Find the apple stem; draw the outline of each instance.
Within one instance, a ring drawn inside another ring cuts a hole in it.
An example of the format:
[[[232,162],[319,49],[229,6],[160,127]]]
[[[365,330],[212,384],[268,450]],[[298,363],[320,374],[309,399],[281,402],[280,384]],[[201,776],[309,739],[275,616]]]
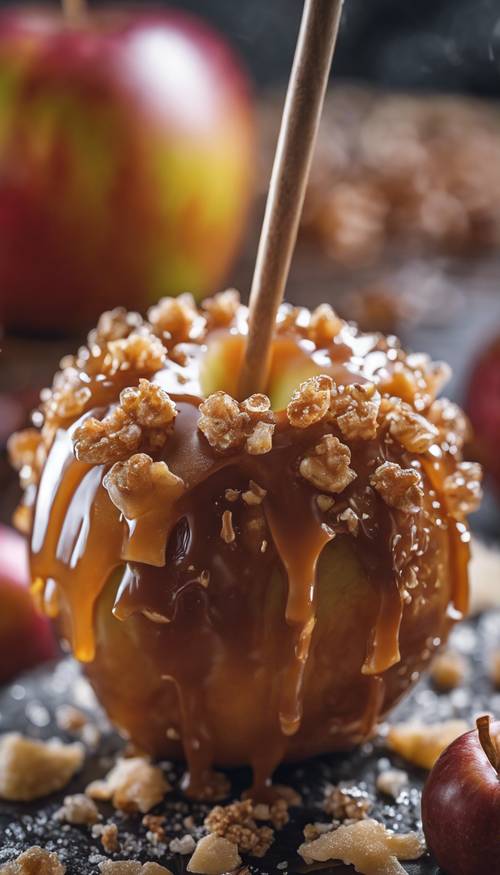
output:
[[[496,744],[492,738],[490,730],[490,725],[491,719],[489,715],[484,715],[476,719],[476,724],[480,742],[483,749],[490,763],[497,773],[499,773],[500,765],[500,755]]]
[[[277,312],[283,296],[295,245],[310,167],[342,11],[343,0],[305,0],[301,26],[286,98],[270,184],[250,295],[248,337],[239,383],[239,395],[242,399],[255,392],[264,392],[268,375],[270,354]]]
[[[71,24],[75,24],[81,22],[86,15],[87,11],[87,5],[86,0],[62,0],[62,4],[63,14],[66,21]]]

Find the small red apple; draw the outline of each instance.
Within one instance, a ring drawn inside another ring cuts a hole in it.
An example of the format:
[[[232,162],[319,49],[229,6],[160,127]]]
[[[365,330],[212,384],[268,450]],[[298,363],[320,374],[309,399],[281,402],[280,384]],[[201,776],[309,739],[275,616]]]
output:
[[[465,407],[474,429],[475,441],[475,451],[480,457],[500,490],[500,454],[498,450],[500,443],[500,337],[498,337],[484,350],[475,363],[470,378]]]
[[[102,310],[118,305],[143,309],[161,296],[187,291],[199,296],[218,287],[234,255],[245,221],[252,179],[253,127],[246,79],[228,47],[209,27],[177,11],[109,10],[86,15],[77,23],[67,22],[54,11],[16,9],[0,13],[0,297],[4,297],[6,325],[34,332],[89,328]]]
[[[478,718],[476,729],[461,736],[444,751],[431,771],[424,788],[422,799],[422,817],[424,833],[429,848],[446,875],[499,875],[500,865],[500,722],[491,722],[488,716]]]
[[[4,526],[0,526],[0,684],[7,682],[23,670],[56,656],[55,640],[48,620],[37,612],[28,588],[29,576],[27,552],[27,546],[24,539],[13,530]]]

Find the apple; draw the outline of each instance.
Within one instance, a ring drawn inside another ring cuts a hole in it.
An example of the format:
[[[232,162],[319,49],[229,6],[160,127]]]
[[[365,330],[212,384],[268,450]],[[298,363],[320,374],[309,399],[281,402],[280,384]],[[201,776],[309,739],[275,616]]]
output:
[[[487,347],[478,358],[475,363],[470,377],[466,402],[466,410],[470,418],[475,433],[476,453],[481,456],[498,489],[500,489],[500,458],[498,452],[498,447],[500,439],[500,337],[496,337]]]
[[[422,804],[422,822],[428,846],[446,875],[476,875],[500,872],[500,722],[491,722],[488,715],[477,719],[477,728],[461,736],[445,750],[431,771],[423,791]]]
[[[102,310],[119,305],[144,308],[162,296],[189,290],[198,296],[218,286],[234,256],[244,225],[252,182],[253,124],[246,79],[228,47],[214,32],[194,18],[175,11],[104,10],[71,24],[55,11],[11,9],[0,14],[0,292],[4,292],[5,322],[12,330],[54,332],[88,328]]]
[[[29,577],[27,547],[25,540],[13,530],[4,526],[0,526],[0,684],[7,682],[22,671],[56,656],[56,645],[49,621],[37,612],[28,588]]]

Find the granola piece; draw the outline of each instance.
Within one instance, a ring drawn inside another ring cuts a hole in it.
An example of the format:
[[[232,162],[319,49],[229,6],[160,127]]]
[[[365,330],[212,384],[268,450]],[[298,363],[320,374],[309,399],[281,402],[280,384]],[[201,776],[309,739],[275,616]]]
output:
[[[128,460],[121,462],[116,462],[103,479],[103,485],[107,491],[113,503],[127,519],[136,519],[159,506],[159,504],[170,505],[182,494],[185,488],[184,481],[173,473],[165,462],[155,462],[146,454],[141,453],[132,455]]]
[[[66,869],[60,860],[56,853],[52,853],[37,846],[34,846],[25,851],[15,860],[0,866],[0,875],[65,875]]]
[[[187,867],[187,871],[201,875],[223,875],[239,866],[242,861],[239,855],[237,846],[232,842],[215,834],[210,834],[199,840]]]
[[[151,764],[145,757],[133,757],[128,759],[120,759],[103,780],[94,781],[86,789],[86,795],[95,800],[111,800],[114,807],[123,811],[138,811],[145,814],[162,801],[165,795],[171,788],[160,768]]]
[[[133,311],[129,312],[123,307],[117,307],[112,310],[103,312],[99,318],[96,328],[91,331],[88,337],[88,342],[89,346],[95,345],[102,346],[111,341],[122,339],[128,337],[131,333],[135,332],[142,326],[143,322],[142,318],[139,313]]]
[[[205,820],[205,825],[209,831],[234,843],[241,853],[247,853],[256,857],[263,857],[274,840],[274,833],[271,828],[264,826],[258,826],[255,817],[254,806],[252,800],[248,799],[243,801],[230,804],[226,806],[215,806]]]
[[[424,453],[439,439],[439,431],[429,420],[419,414],[409,405],[397,399],[387,399],[391,406],[386,416],[391,436],[410,453]]]
[[[99,812],[94,802],[84,794],[75,794],[64,798],[63,806],[54,813],[54,819],[62,821],[74,825],[94,825],[99,821],[100,817]]]
[[[165,429],[171,426],[177,414],[176,406],[168,394],[160,386],[141,377],[138,387],[130,387],[123,390],[120,395],[120,405],[127,416],[144,428]]]
[[[258,422],[254,427],[246,442],[246,451],[251,455],[260,455],[268,453],[272,450],[272,439],[275,428],[274,424],[266,422]]]
[[[351,458],[349,447],[339,441],[335,435],[327,434],[322,437],[319,443],[308,451],[300,463],[299,470],[301,476],[322,492],[340,493],[357,477],[356,473],[349,467]]]
[[[121,407],[116,407],[111,413],[102,420],[91,417],[85,420],[76,430],[73,436],[74,451],[77,459],[90,465],[111,464],[128,457],[138,449],[142,438],[142,429],[138,424],[130,420]]]
[[[202,307],[206,314],[211,326],[222,327],[226,327],[230,325],[237,313],[240,303],[240,296],[238,291],[234,289],[228,289],[202,301]]]
[[[345,323],[335,312],[329,304],[323,303],[318,306],[312,311],[308,328],[307,333],[308,338],[313,341],[317,348],[322,348],[331,344],[334,338],[338,335]]]
[[[332,378],[326,375],[312,377],[302,383],[294,393],[287,407],[287,415],[289,423],[295,428],[306,428],[324,419],[329,409],[333,382]]]
[[[46,458],[46,447],[41,432],[34,428],[28,428],[11,435],[7,443],[7,447],[10,463],[19,472],[21,487],[26,490],[30,485],[38,483],[43,465]]]
[[[381,400],[380,394],[373,383],[363,384],[335,385],[332,393],[328,417],[328,421],[335,422],[340,429],[344,437],[350,440],[360,439],[365,440],[373,439],[377,433],[379,412]]]
[[[352,508],[348,507],[338,515],[338,523],[345,523],[348,532],[355,537],[357,537],[359,530],[359,518],[355,511]]]
[[[138,374],[152,374],[161,369],[165,361],[167,351],[159,338],[154,336],[148,329],[142,328],[125,338],[111,341],[107,345],[107,349],[102,364],[103,372],[110,377],[120,371],[132,371]]]
[[[478,509],[482,498],[482,469],[480,464],[475,462],[460,462],[453,473],[446,477],[444,483],[444,492],[450,515],[459,520]]]
[[[387,742],[390,749],[411,763],[425,769],[431,769],[445,748],[461,735],[468,731],[469,727],[466,722],[462,720],[453,719],[443,722],[425,726],[417,723],[402,723],[391,726],[387,738]]]
[[[92,830],[92,837],[100,839],[103,848],[106,853],[116,853],[120,848],[118,832],[118,828],[116,824],[112,823],[106,823],[108,824],[94,826]]]
[[[466,415],[457,404],[445,398],[434,400],[427,414],[429,421],[437,427],[439,434],[439,438],[444,448],[456,453],[461,450],[465,442],[470,438],[471,432],[471,425]]]
[[[198,422],[198,427],[212,447],[220,451],[239,448],[245,443],[250,423],[250,417],[246,412],[242,412],[238,403],[229,395],[222,391],[217,391],[206,399],[200,406],[201,417]]]
[[[307,864],[332,860],[340,860],[346,865],[353,865],[356,871],[365,875],[405,875],[405,870],[397,860],[415,860],[422,856],[425,850],[425,846],[422,840],[416,833],[394,834],[389,831],[380,823],[372,819],[368,819],[349,825],[343,825],[336,830],[325,833],[312,842],[302,844],[297,851]]]
[[[376,783],[376,787],[379,792],[392,798],[397,800],[403,789],[407,788],[409,782],[408,773],[402,769],[388,768],[378,774]]]
[[[335,786],[329,791],[325,797],[323,807],[326,813],[330,815],[333,819],[342,821],[347,820],[360,820],[366,818],[373,805],[365,792],[356,787],[345,787]]]
[[[154,306],[149,309],[148,318],[155,332],[160,338],[165,338],[175,344],[187,342],[191,339],[192,329],[199,317],[193,295],[186,293],[175,297],[164,297]]]
[[[47,742],[29,739],[15,732],[0,736],[0,798],[12,801],[30,801],[46,796],[63,788],[83,765],[84,749],[80,743],[64,744],[55,739]]]
[[[441,691],[446,692],[450,691],[462,684],[468,672],[468,664],[465,658],[458,651],[448,650],[439,654],[435,657],[431,666],[430,675],[432,681],[436,688]]]
[[[192,854],[196,846],[195,840],[191,835],[186,834],[180,838],[175,838],[169,842],[169,850],[173,853],[177,853],[183,856]]]
[[[421,477],[418,471],[413,468],[403,469],[399,464],[385,461],[382,465],[378,466],[370,478],[371,485],[388,505],[407,514],[415,513],[420,509],[423,499],[423,490]]]
[[[242,499],[247,505],[252,506],[260,505],[267,494],[267,490],[258,485],[255,481],[251,480],[249,482],[249,489],[241,494]]]
[[[234,542],[236,537],[232,521],[232,512],[228,510],[225,510],[222,515],[222,525],[221,529],[220,536],[225,543],[229,544]]]

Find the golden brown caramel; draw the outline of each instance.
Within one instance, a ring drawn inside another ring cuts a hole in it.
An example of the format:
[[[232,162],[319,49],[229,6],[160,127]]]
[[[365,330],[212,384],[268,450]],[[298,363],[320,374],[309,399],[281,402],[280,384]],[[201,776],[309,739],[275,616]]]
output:
[[[60,626],[113,720],[143,749],[159,755],[187,757],[192,794],[209,794],[213,763],[252,765],[255,790],[262,790],[279,761],[352,746],[369,736],[377,722],[416,679],[454,620],[467,609],[468,531],[463,517],[464,493],[444,488],[452,474],[462,482],[458,428],[442,430],[427,419],[443,372],[423,357],[405,355],[394,338],[360,334],[323,306],[319,315],[283,307],[278,320],[267,397],[258,395],[239,403],[223,392],[234,393],[244,346],[246,310],[240,306],[224,327],[197,313],[189,305],[189,319],[176,318],[175,346],[162,325],[163,363],[158,370],[159,341],[147,326],[120,330],[138,320],[109,319],[120,340],[92,335],[91,350],[82,350],[57,379],[56,392],[47,400],[42,434],[48,454],[37,489],[32,535],[32,569],[38,596],[51,616],[60,611]],[[76,422],[57,415],[57,393],[78,392],[84,384],[88,396]],[[477,471],[463,468],[469,505],[478,495]],[[140,386],[136,393],[122,393],[130,386]]]

